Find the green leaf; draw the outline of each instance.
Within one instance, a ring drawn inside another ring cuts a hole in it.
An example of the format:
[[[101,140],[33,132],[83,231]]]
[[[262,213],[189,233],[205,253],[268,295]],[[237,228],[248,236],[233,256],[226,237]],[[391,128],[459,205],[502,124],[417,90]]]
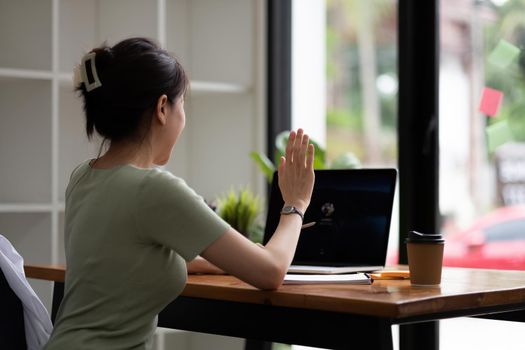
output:
[[[288,142],[289,136],[290,131],[281,131],[276,137],[275,142],[275,146],[278,154],[281,156],[285,155],[286,150],[286,146]],[[275,158],[279,160],[279,157]]]
[[[360,168],[361,164],[359,160],[353,153],[348,152],[340,155],[332,161],[331,165],[330,166],[331,169],[343,169]]]
[[[275,173],[276,168],[273,163],[269,160],[267,156],[261,153],[257,152],[252,152],[251,151],[250,156],[256,163],[259,167],[260,169],[266,177],[268,182],[271,183],[273,176],[274,171]]]
[[[326,153],[324,149],[316,142],[314,140],[310,140],[310,141],[314,146],[315,150],[314,163],[314,169],[325,169],[326,167]]]

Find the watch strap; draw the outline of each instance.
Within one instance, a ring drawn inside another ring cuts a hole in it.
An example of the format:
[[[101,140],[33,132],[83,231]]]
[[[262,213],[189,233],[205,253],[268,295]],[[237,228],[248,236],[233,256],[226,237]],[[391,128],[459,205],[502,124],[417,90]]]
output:
[[[293,206],[284,206],[281,211],[281,214],[284,215],[296,214],[300,216],[302,221],[303,219],[304,221],[304,215],[300,210]]]

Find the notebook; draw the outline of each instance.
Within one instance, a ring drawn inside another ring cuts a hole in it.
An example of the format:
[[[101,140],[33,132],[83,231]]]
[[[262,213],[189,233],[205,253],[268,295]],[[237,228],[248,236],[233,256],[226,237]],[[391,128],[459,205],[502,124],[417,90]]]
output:
[[[331,274],[375,271],[384,268],[386,257],[397,173],[396,169],[340,169],[336,170],[315,170],[316,178],[310,205],[305,214],[303,226],[308,226],[302,230],[289,273],[320,274]],[[284,204],[278,185],[277,171],[272,182],[263,242],[267,244],[274,232],[280,219],[280,212]]]
[[[283,284],[365,284],[367,285],[372,284],[372,278],[368,274],[364,273],[338,274],[294,274],[290,273],[286,274],[284,279]]]

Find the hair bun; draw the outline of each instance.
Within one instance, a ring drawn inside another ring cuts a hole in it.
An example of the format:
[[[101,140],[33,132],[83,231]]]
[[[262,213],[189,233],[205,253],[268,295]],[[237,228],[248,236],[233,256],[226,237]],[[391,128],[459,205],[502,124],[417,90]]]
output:
[[[80,64],[74,69],[73,81],[75,88],[83,84],[86,92],[89,92],[103,86],[103,82],[105,79],[104,74],[113,59],[113,53],[110,47],[104,46],[92,50],[83,56]]]
[[[95,56],[97,71],[99,74],[104,72],[114,59],[114,54],[112,48],[108,46],[105,46],[91,50],[97,55]]]
[[[114,55],[113,56],[113,51],[111,47],[107,46],[102,46],[104,47],[94,49],[91,51],[96,53],[97,57],[102,57],[106,59],[112,59]]]
[[[80,84],[76,85],[76,89],[81,93],[84,100],[84,109],[86,117],[86,132],[89,139],[96,132],[102,137],[112,141],[129,140],[142,142],[149,129],[143,126],[151,124],[152,112],[161,96],[166,95],[171,104],[186,91],[188,84],[187,76],[181,66],[177,66],[175,59],[151,40],[144,38],[129,38],[118,43],[111,47],[106,44],[92,50],[83,57],[81,67],[82,79]]]

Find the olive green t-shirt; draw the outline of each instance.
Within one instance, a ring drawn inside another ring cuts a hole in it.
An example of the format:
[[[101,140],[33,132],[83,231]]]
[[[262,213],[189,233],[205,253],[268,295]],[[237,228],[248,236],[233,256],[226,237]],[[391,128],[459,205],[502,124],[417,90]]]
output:
[[[228,229],[228,224],[217,216],[195,192],[182,180],[165,171],[158,169],[141,169],[128,164],[109,169],[92,169],[87,160],[73,172],[66,193],[65,230],[66,271],[64,296],[50,340],[45,350],[70,349],[149,349],[157,322],[157,314],[183,291],[187,278],[186,261],[192,260]]]

